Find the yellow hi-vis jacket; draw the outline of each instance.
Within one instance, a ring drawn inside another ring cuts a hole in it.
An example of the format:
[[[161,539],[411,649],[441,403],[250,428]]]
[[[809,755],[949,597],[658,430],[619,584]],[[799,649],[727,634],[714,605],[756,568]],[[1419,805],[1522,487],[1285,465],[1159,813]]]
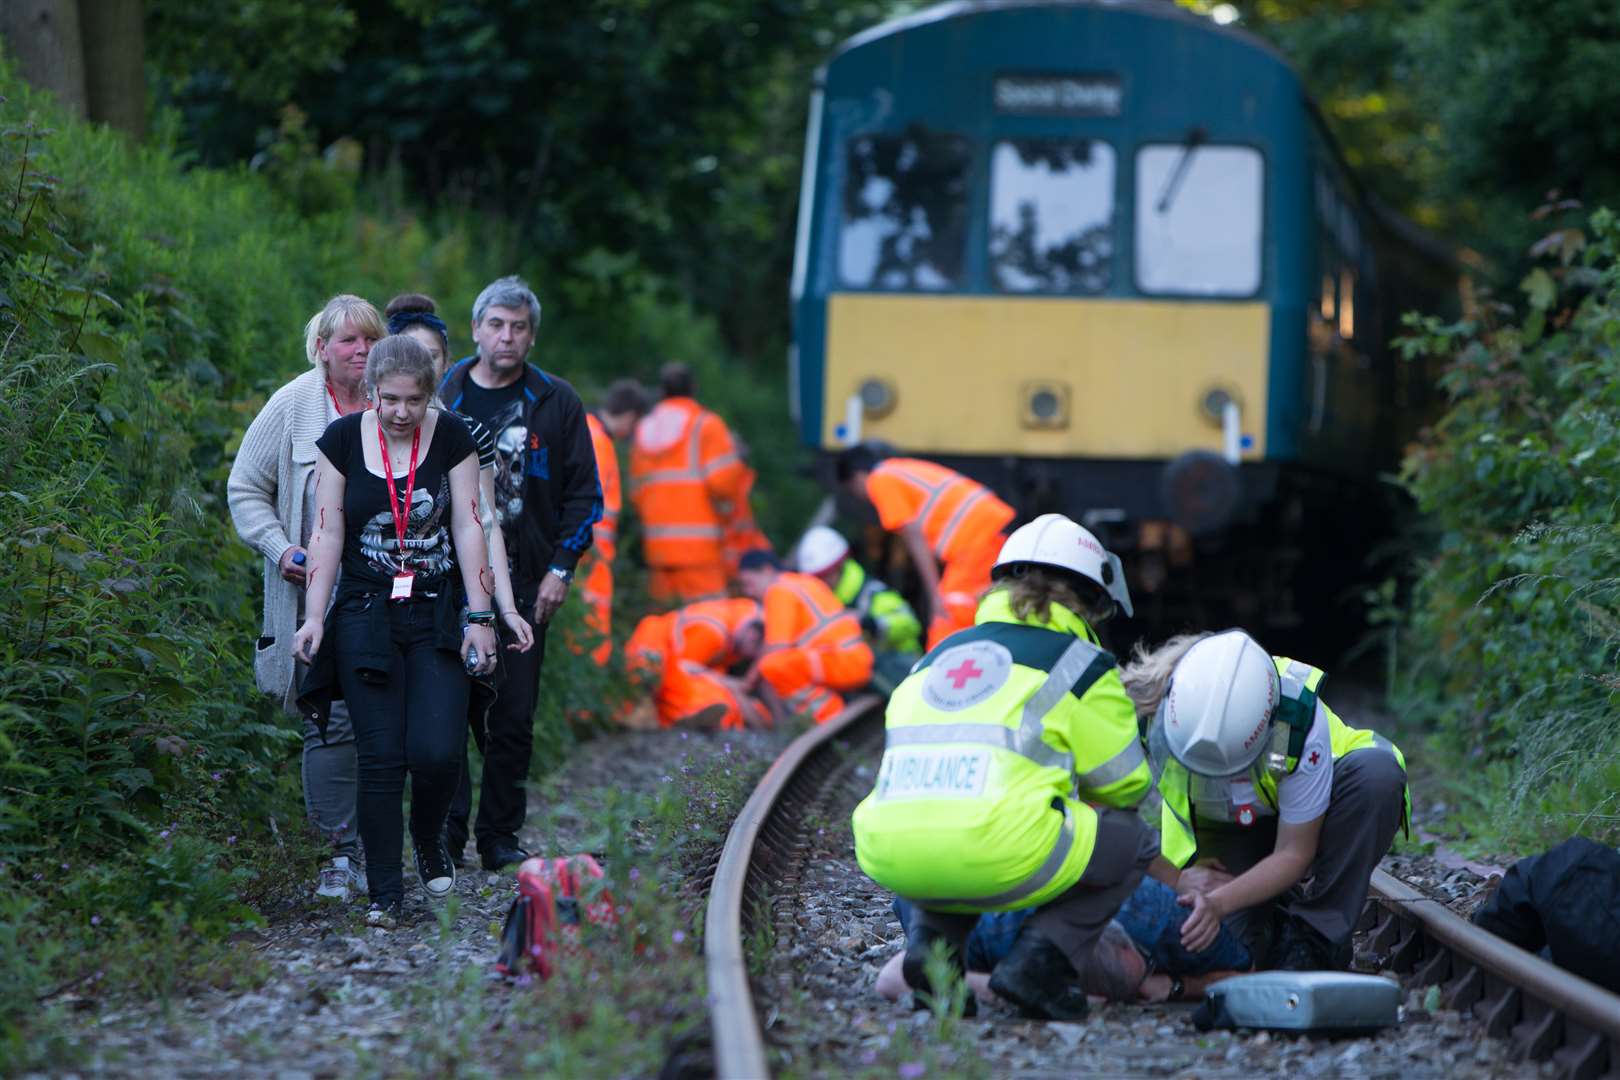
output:
[[[1392,754],[1405,771],[1404,755],[1392,742],[1373,731],[1348,727],[1318,697],[1326,673],[1319,669],[1285,657],[1272,657],[1280,676],[1281,694],[1273,724],[1286,727],[1287,745],[1279,770],[1267,767],[1266,754],[1250,772],[1256,792],[1274,812],[1278,806],[1278,778],[1291,774],[1299,767],[1299,757],[1320,703],[1330,725],[1331,751],[1335,762],[1352,752],[1379,748]],[[1226,807],[1194,803],[1192,774],[1172,758],[1165,762],[1157,786],[1163,801],[1160,815],[1162,856],[1180,868],[1188,864],[1197,854],[1196,823],[1225,824],[1233,820]],[[1410,821],[1410,788],[1404,792],[1403,828]]]
[[[1080,616],[1054,605],[1045,621],[1017,619],[1003,590],[994,590],[981,602],[974,627],[952,634],[921,659],[891,697],[886,716],[886,746],[875,788],[852,814],[857,857],[862,870],[882,886],[927,908],[966,912],[1005,910],[1042,905],[1078,882],[1090,859],[1096,838],[1097,813],[1087,802],[1124,808],[1136,805],[1152,788],[1151,770],[1138,736],[1135,714],[1112,658]]]

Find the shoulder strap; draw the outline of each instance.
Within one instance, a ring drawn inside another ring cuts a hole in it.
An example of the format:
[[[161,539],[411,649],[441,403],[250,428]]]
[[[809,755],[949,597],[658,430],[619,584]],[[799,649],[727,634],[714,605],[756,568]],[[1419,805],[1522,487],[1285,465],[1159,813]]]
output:
[[[1314,721],[1320,688],[1327,676],[1321,670],[1288,658],[1276,658],[1282,690],[1276,718],[1290,727],[1287,754],[1289,758],[1297,761]]]

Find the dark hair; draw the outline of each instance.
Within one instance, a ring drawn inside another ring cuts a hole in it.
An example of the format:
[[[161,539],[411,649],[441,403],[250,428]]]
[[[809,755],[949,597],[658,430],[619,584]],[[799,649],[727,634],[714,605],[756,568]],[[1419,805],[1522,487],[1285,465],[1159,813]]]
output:
[[[672,361],[663,365],[660,371],[660,387],[664,398],[693,396],[695,388],[693,373],[689,365],[678,361]]]
[[[382,380],[395,375],[401,375],[414,378],[422,390],[431,398],[434,392],[436,381],[435,367],[429,351],[419,342],[404,335],[390,335],[377,343],[368,353],[365,378],[374,396]]]
[[[739,571],[748,571],[768,568],[780,571],[784,568],[782,562],[770,549],[761,548],[748,551],[741,555],[738,566]]]
[[[613,382],[607,389],[602,405],[603,411],[608,414],[631,413],[639,417],[644,415],[650,410],[646,391],[635,379],[623,378]]]
[[[395,297],[386,305],[387,328],[390,335],[400,335],[413,326],[423,326],[438,334],[443,344],[447,362],[449,357],[448,327],[436,314],[436,304],[432,298],[420,293],[405,293]]]
[[[837,479],[841,483],[847,482],[858,472],[870,472],[875,468],[880,459],[876,451],[865,443],[847,448],[839,453],[835,463]]]

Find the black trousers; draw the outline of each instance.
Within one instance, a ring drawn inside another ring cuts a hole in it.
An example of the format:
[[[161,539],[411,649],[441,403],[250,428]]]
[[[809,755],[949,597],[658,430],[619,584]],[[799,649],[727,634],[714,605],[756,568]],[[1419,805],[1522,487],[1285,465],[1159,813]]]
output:
[[[364,639],[371,620],[368,612],[336,613],[333,626],[341,687],[348,704],[355,737],[358,781],[357,816],[367,858],[367,880],[372,901],[391,905],[402,901],[402,799],[407,772],[412,782],[411,827],[413,836],[433,843],[441,834],[464,757],[469,680],[456,654],[436,648],[435,605],[429,601],[392,603],[378,597],[372,603],[387,603],[390,657],[386,680],[362,679],[345,659],[377,644]]]
[[[475,724],[473,731],[484,761],[477,819],[473,832],[481,855],[498,847],[515,846],[526,815],[526,784],[532,755],[533,725],[546,642],[546,626],[532,624],[535,645],[526,653],[510,652],[502,648],[503,679],[482,731]],[[460,775],[445,832],[452,855],[461,855],[468,839],[472,797],[471,776],[464,747]],[[527,621],[532,613],[539,585],[530,584],[513,588],[519,611]]]

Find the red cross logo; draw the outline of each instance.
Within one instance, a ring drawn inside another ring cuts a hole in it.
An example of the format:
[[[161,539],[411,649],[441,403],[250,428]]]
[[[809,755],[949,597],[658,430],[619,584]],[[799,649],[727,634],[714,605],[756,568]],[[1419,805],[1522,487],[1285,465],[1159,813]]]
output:
[[[1309,756],[1309,762],[1313,767],[1319,763],[1320,757],[1319,753],[1313,750]]]
[[[976,666],[972,658],[967,658],[961,665],[945,673],[946,677],[953,682],[954,689],[963,690],[968,682],[985,674],[983,670]]]

